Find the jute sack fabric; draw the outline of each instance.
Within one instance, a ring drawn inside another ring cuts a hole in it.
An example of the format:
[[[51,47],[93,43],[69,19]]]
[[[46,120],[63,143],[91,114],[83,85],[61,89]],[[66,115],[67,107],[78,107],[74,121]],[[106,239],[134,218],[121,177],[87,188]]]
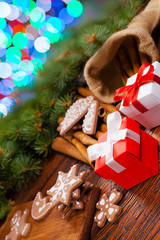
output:
[[[155,28],[158,24],[160,20],[160,0],[151,0],[143,11],[133,19],[126,29],[121,31],[117,32],[111,36],[95,54],[90,58],[85,67],[84,72],[85,77],[88,85],[90,89],[98,99],[104,102],[111,103],[113,102],[114,94],[115,90],[123,85],[120,76],[116,70],[114,63],[114,59],[117,53],[128,37],[132,37],[136,40],[137,46],[138,51],[140,56],[146,56],[149,62],[159,61],[160,56],[158,50],[152,37],[152,33]]]

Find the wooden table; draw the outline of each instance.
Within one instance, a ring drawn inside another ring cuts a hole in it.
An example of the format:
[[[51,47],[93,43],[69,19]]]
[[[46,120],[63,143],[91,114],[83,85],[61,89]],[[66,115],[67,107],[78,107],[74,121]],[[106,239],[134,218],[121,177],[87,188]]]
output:
[[[124,192],[124,196],[119,204],[123,207],[123,211],[115,223],[111,224],[107,222],[105,226],[101,229],[94,223],[92,227],[90,240],[114,240],[118,239],[131,240],[156,240],[160,239],[160,174],[153,177],[127,191],[116,185],[116,188]],[[35,183],[33,183],[29,190],[22,191],[22,192],[16,195],[16,203],[23,203],[28,201],[33,200],[37,192],[40,191],[45,195],[46,191],[55,183],[57,176],[59,170],[67,172],[73,164],[78,163],[79,165],[79,171],[83,171],[91,168],[85,164],[81,162],[75,160],[71,158],[58,153],[54,153],[51,157],[45,161],[44,168],[41,175]],[[103,190],[101,191],[109,193],[115,186],[115,185],[112,181],[103,179],[97,175],[91,170],[88,180],[97,185]],[[160,126],[153,131],[147,131],[152,135],[160,141]]]

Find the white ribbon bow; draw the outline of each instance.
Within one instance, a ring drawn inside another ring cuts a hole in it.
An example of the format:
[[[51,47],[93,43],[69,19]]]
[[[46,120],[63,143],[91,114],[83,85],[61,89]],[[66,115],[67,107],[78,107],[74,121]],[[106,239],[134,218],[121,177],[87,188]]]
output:
[[[129,129],[125,129],[119,130],[122,120],[120,113],[117,110],[116,112],[109,114],[107,120],[107,130],[108,128],[107,136],[107,141],[105,142],[95,144],[87,148],[88,156],[91,161],[92,161],[100,157],[106,156],[106,165],[118,173],[119,173],[126,169],[125,168],[115,161],[113,157],[113,145],[117,142],[121,140],[123,140],[127,137],[132,139],[137,142],[140,143],[140,135],[136,133]]]

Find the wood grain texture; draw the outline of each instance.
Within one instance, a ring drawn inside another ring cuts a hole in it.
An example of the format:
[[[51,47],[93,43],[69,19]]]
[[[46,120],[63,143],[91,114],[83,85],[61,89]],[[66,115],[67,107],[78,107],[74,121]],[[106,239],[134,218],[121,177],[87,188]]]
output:
[[[30,200],[35,198],[37,191],[41,191],[45,195],[46,191],[55,183],[59,170],[66,172],[69,170],[72,165],[78,163],[79,167],[79,171],[83,171],[89,169],[92,171],[87,178],[87,181],[91,181],[92,183],[96,184],[101,188],[102,192],[101,195],[105,192],[110,193],[112,189],[116,187],[119,190],[123,192],[124,196],[119,203],[120,206],[122,206],[123,210],[115,223],[111,224],[107,222],[105,226],[101,229],[95,225],[96,223],[93,224],[90,237],[91,240],[121,240],[119,239],[130,240],[144,239],[151,240],[160,240],[160,210],[159,206],[160,198],[160,175],[157,175],[127,191],[110,180],[106,180],[100,177],[87,165],[81,162],[79,162],[69,157],[67,157],[61,154],[56,154],[54,153],[52,158],[46,162],[44,169],[42,174],[29,190],[20,193],[15,195],[15,199],[17,203],[23,203]],[[160,128],[158,128],[153,131],[147,131],[151,134],[156,138],[160,140]]]
[[[88,240],[90,235],[92,225],[96,209],[96,202],[98,201],[100,193],[100,189],[95,185],[94,185],[87,195],[87,199],[84,204],[84,210],[78,210],[73,212],[68,220],[62,218],[62,213],[58,211],[56,207],[52,209],[48,215],[44,218],[42,220],[36,221],[29,215],[27,222],[32,225],[30,233],[25,238],[21,237],[21,239],[38,240],[46,240],[44,239],[51,240]],[[4,240],[6,235],[10,234],[10,222],[15,213],[19,210],[23,210],[27,209],[31,210],[33,201],[31,201],[26,203],[22,203],[15,206],[9,214],[5,222],[0,230],[0,240]]]

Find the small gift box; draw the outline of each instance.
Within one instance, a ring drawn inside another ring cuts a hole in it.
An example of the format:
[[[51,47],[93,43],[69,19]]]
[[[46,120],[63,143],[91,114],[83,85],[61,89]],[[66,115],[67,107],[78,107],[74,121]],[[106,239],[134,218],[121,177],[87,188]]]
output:
[[[118,101],[122,100],[121,105],[119,110],[127,116],[133,118],[141,124],[148,129],[150,129],[160,125],[160,63],[155,61],[152,65],[148,63],[143,64],[139,70],[138,73],[127,79],[127,85],[117,90],[116,89],[114,100]]]
[[[108,116],[107,123],[108,132],[102,135],[98,140],[98,144],[92,145],[87,149],[88,153],[89,159],[92,160],[96,159],[95,166],[95,172],[99,175],[106,179],[110,179],[126,189],[129,189],[134,186],[159,173],[158,166],[158,141],[148,134],[139,128],[139,124],[132,119],[126,117],[122,120],[119,112],[114,112]]]

